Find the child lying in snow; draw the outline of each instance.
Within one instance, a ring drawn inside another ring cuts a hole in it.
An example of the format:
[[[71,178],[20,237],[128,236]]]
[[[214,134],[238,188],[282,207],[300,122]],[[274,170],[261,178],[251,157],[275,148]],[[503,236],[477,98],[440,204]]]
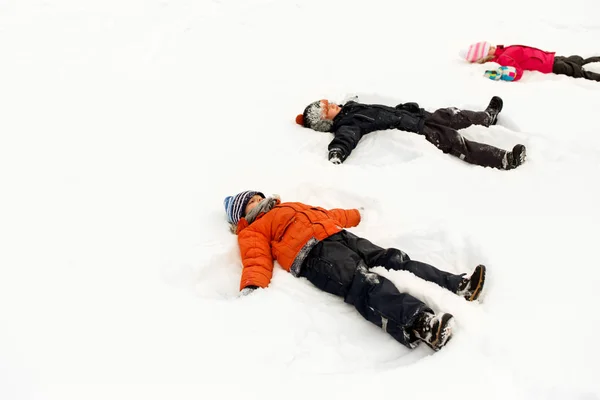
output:
[[[584,78],[590,80],[600,81],[600,74],[585,70],[583,66],[590,63],[600,62],[600,56],[584,59],[580,56],[574,55],[569,57],[555,56],[555,52],[548,52],[532,47],[520,45],[505,46],[501,45],[494,46],[487,42],[478,42],[471,45],[466,49],[460,51],[460,55],[469,62],[476,63],[494,62],[500,64],[499,69],[486,71],[485,76],[493,80],[517,81],[522,78],[523,71],[535,71],[565,75],[576,78]]]
[[[502,99],[494,96],[485,111],[471,111],[454,108],[444,108],[431,113],[419,107],[417,103],[398,104],[394,107],[362,104],[355,101],[350,101],[341,106],[325,100],[316,101],[308,105],[302,114],[296,117],[296,122],[305,127],[318,131],[334,133],[335,137],[328,146],[330,162],[340,165],[350,154],[363,136],[376,130],[397,129],[424,135],[427,140],[445,153],[449,153],[471,164],[507,170],[516,168],[524,162],[526,157],[526,148],[521,144],[515,145],[512,151],[507,151],[488,145],[479,143],[465,139],[457,130],[466,128],[472,125],[480,125],[488,127],[495,124],[503,105]]]
[[[228,196],[224,202],[227,217],[233,232],[237,233],[243,266],[240,288],[242,294],[246,295],[258,288],[266,288],[271,280],[274,260],[278,261],[280,266],[297,277],[305,277],[319,289],[343,298],[345,302],[354,306],[363,317],[381,328],[402,344],[412,349],[422,341],[436,351],[442,348],[453,334],[450,321],[453,317],[448,313],[435,313],[423,302],[406,293],[401,293],[391,281],[368,269],[379,265],[388,269],[409,271],[420,278],[434,283],[470,301],[476,300],[481,293],[484,284],[486,268],[482,265],[477,266],[469,278],[440,270],[430,265],[410,259],[406,253],[394,248],[384,249],[343,229],[358,225],[362,217],[358,209],[325,209],[296,202],[282,203],[277,195],[266,198],[260,191],[245,191],[233,196]]]

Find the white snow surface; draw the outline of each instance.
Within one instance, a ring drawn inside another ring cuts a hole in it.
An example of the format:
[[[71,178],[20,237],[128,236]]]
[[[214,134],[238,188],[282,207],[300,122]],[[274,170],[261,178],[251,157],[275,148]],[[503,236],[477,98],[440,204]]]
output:
[[[429,1],[117,0],[1,0],[0,11],[0,399],[369,399],[600,399],[598,226],[600,155],[600,83],[528,71],[520,83],[492,82],[481,75],[491,65],[469,65],[458,58],[459,49],[481,39],[500,44],[527,44],[566,55],[600,56],[600,3],[595,0],[503,1],[499,6],[474,0]],[[455,273],[470,272],[479,262],[488,266],[488,277],[481,303],[471,303],[406,273],[374,269],[437,309],[455,314],[455,336],[444,350],[406,349],[340,299],[320,291],[276,266],[270,287],[239,298],[241,265],[236,236],[228,231],[222,199],[248,188],[327,208],[365,208],[365,219],[350,231],[385,247],[398,247],[414,258]],[[293,121],[309,102],[323,98],[340,100],[355,93],[361,101],[390,104],[414,101],[431,110],[448,106],[482,110],[494,94],[505,99],[498,126],[467,128],[463,135],[508,149],[518,142],[528,146],[528,162],[515,171],[502,171],[469,165],[436,149],[421,136],[402,131],[382,131],[366,136],[345,163],[337,167],[326,160],[331,135],[302,128]]]

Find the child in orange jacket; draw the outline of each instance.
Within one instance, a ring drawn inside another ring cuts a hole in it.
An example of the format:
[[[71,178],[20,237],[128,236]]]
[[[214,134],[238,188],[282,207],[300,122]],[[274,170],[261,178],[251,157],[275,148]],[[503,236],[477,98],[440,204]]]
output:
[[[460,55],[469,62],[474,63],[496,62],[501,66],[497,69],[486,71],[484,75],[493,80],[517,81],[521,79],[524,71],[536,71],[544,73],[551,73],[565,75],[576,78],[584,78],[590,80],[600,81],[600,74],[585,70],[584,66],[589,63],[600,62],[600,56],[587,58],[575,55],[568,57],[556,56],[555,53],[528,46],[520,45],[505,46],[501,45],[494,46],[484,41],[475,43],[460,51]]]
[[[359,209],[325,209],[296,202],[282,203],[278,196],[265,197],[263,193],[249,190],[226,198],[224,202],[227,218],[233,232],[237,233],[243,268],[240,285],[241,295],[246,295],[259,288],[266,288],[271,280],[274,260],[278,261],[281,267],[296,276],[306,278],[319,289],[343,298],[345,302],[354,306],[363,317],[383,329],[403,345],[413,349],[422,341],[436,351],[442,348],[452,336],[451,321],[453,317],[450,313],[435,313],[425,303],[406,293],[401,293],[391,281],[369,269],[379,265],[388,269],[409,271],[420,278],[434,283],[470,301],[476,300],[482,292],[486,270],[483,265],[477,266],[469,278],[443,271],[422,262],[411,260],[407,254],[395,248],[384,249],[343,229],[358,225],[361,219]]]

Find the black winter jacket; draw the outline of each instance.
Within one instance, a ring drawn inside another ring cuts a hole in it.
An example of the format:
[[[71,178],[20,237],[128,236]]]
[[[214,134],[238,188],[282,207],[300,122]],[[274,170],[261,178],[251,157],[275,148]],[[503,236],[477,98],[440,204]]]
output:
[[[417,103],[410,103],[400,104],[394,107],[379,105],[362,104],[351,100],[342,107],[339,114],[334,118],[331,132],[334,132],[335,137],[328,146],[328,150],[339,149],[342,154],[342,162],[346,159],[364,135],[377,130],[397,129],[410,132],[421,133],[423,127],[425,114],[429,114],[417,105]]]

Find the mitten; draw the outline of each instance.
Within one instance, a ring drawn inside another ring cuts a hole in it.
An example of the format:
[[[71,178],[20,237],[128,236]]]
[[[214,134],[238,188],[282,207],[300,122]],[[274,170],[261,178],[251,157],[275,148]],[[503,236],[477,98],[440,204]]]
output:
[[[515,67],[507,66],[502,66],[498,69],[502,72],[501,79],[501,80],[508,81],[513,81],[517,75],[517,71]]]
[[[328,158],[331,163],[338,165],[342,163],[344,159],[343,153],[342,153],[341,149],[337,148],[334,148],[329,151],[329,155]]]
[[[515,67],[506,66],[502,66],[494,70],[486,70],[484,76],[485,76],[492,80],[496,80],[512,81],[515,79],[517,72]]]
[[[484,76],[492,80],[500,80],[500,79],[502,75],[500,71],[499,73],[499,69],[497,70],[486,70],[484,74]]]
[[[240,296],[246,296],[253,292],[254,290],[258,289],[258,287],[253,285],[248,285],[250,286],[247,286],[243,289],[240,292]]]

